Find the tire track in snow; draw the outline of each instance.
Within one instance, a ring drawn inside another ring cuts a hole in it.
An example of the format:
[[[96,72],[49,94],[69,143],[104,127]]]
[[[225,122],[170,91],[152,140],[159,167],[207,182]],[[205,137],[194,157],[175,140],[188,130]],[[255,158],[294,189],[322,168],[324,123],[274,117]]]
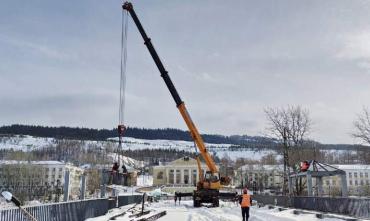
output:
[[[211,218],[208,220],[226,221],[233,221],[237,220],[241,218],[241,216],[237,216],[231,213],[225,213],[224,209],[216,209],[212,210],[206,209],[202,209],[202,213],[206,215]],[[230,209],[229,212],[231,209],[230,207]]]

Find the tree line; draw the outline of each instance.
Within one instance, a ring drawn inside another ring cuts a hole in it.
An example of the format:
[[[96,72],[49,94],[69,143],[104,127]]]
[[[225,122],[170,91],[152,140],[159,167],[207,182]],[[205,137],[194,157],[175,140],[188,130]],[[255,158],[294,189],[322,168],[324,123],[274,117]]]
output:
[[[104,141],[110,138],[119,136],[118,135],[117,129],[97,129],[77,127],[54,127],[30,125],[25,125],[15,124],[13,125],[0,127],[0,134],[23,135],[29,135],[39,137],[48,137],[60,139],[90,140]],[[189,132],[183,130],[171,128],[157,129],[153,129],[132,127],[128,127],[125,132],[124,136],[133,138],[155,140],[155,139],[174,140],[192,141],[192,139]],[[271,146],[275,145],[274,139],[258,136],[238,135],[228,136],[209,134],[201,134],[205,142],[219,144],[225,144],[244,145],[246,146],[251,145],[255,146],[258,145]]]

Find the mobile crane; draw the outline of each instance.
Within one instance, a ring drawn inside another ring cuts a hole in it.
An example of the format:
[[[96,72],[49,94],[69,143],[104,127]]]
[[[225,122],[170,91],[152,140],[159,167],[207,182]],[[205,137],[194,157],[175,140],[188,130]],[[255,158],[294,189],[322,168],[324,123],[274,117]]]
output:
[[[194,207],[200,207],[202,203],[212,203],[213,207],[218,207],[219,205],[220,190],[223,185],[227,185],[230,179],[226,177],[219,178],[219,172],[214,161],[208,151],[201,136],[191,118],[185,106],[185,103],[181,99],[172,81],[160,59],[150,39],[147,35],[143,27],[134,10],[132,3],[126,1],[122,6],[123,10],[126,10],[130,14],[142,37],[146,46],[154,61],[161,75],[175,102],[177,107],[189,130],[192,138],[196,144],[197,147],[208,168],[203,178],[201,178],[197,184],[197,189],[192,193],[193,197]],[[200,162],[197,158],[199,168]]]

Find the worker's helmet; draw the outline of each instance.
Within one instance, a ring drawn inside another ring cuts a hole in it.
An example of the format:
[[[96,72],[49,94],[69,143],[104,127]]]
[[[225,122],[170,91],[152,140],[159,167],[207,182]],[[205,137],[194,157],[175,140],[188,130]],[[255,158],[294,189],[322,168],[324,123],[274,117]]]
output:
[[[246,188],[243,189],[243,194],[247,194],[248,193],[248,189]]]

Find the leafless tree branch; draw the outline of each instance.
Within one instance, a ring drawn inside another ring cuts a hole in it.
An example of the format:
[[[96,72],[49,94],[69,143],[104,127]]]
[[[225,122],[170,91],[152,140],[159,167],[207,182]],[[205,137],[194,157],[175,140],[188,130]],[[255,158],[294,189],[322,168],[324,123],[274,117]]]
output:
[[[354,122],[353,125],[354,123],[355,132],[351,135],[354,137],[359,139],[364,142],[368,144],[370,144],[370,110],[364,107],[362,113],[360,114],[358,114],[357,118]]]

